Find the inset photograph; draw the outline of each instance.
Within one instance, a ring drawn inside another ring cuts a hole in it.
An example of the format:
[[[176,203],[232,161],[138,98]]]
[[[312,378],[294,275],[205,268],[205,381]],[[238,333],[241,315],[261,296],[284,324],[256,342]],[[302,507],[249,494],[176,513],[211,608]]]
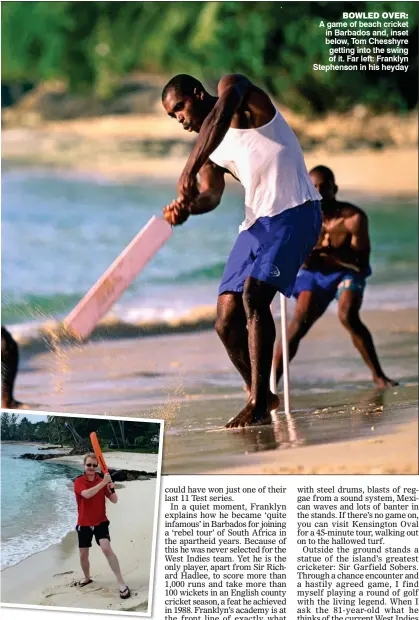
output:
[[[1,412],[1,529],[2,553],[1,562],[1,604],[17,606],[50,606],[58,609],[132,612],[138,615],[150,615],[153,583],[163,432],[162,421],[94,416],[68,416],[57,413],[50,414],[26,412]]]

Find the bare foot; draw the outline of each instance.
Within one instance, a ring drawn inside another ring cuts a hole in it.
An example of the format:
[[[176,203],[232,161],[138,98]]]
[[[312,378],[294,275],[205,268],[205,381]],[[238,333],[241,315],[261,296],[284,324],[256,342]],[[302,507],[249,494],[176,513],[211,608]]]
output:
[[[279,397],[275,394],[269,390],[268,395],[268,407],[269,411],[272,411],[278,408],[280,403]],[[250,391],[248,387],[244,386],[244,390],[248,395],[250,401]]]
[[[271,424],[272,422],[270,411],[265,408],[258,407],[253,403],[249,401],[238,415],[226,424],[226,428],[236,428],[249,426],[264,425]]]
[[[399,385],[399,383],[383,375],[384,376],[378,377],[377,376],[374,380],[377,387],[382,388],[386,388],[393,387]]]

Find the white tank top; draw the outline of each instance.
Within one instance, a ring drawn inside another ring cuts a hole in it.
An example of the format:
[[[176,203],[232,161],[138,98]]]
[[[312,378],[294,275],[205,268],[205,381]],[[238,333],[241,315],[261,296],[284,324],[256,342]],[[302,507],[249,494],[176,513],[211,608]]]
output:
[[[306,168],[302,151],[296,136],[279,111],[277,110],[273,119],[261,127],[253,129],[240,129],[230,128],[221,143],[210,156],[211,160],[219,166],[228,169],[241,183],[245,189],[245,219],[240,227],[240,231],[250,228],[258,218],[265,216],[272,217],[287,209],[298,206],[309,200],[321,200],[321,196],[317,191],[311,181]]]

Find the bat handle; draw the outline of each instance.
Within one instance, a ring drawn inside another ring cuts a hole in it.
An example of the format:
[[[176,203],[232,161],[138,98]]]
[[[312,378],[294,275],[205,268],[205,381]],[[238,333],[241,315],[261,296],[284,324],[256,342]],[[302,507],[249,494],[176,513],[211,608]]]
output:
[[[115,489],[114,488],[110,488],[108,487],[110,493],[114,493],[115,491]],[[109,472],[107,470],[102,472],[105,474],[103,475],[108,474],[109,476]],[[113,485],[113,482],[112,483]]]
[[[111,488],[108,487],[109,491],[111,494],[115,492],[115,489],[113,487]],[[113,482],[112,483],[113,485]]]

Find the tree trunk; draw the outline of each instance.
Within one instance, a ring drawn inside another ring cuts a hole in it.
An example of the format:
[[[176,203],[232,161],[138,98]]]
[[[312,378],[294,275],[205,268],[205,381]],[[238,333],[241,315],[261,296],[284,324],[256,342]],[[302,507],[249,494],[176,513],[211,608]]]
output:
[[[115,440],[116,444],[118,448],[120,447],[118,438],[115,430],[111,420],[109,420],[109,423],[111,427]]]
[[[124,422],[120,420],[118,420],[118,421],[120,428],[121,435],[122,441],[122,447],[125,448],[125,444],[124,427]]]

